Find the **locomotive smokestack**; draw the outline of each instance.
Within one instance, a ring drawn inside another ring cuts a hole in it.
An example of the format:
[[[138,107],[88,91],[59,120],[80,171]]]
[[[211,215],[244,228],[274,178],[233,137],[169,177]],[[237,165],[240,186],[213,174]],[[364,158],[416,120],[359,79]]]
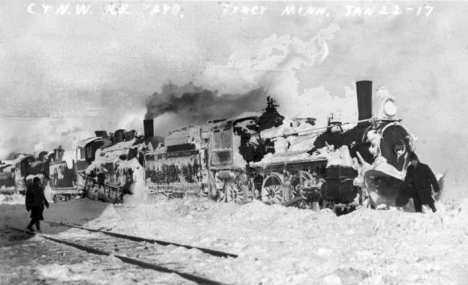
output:
[[[154,121],[152,119],[148,119],[143,121],[144,125],[144,136],[147,137],[153,137],[154,135]]]
[[[358,120],[363,120],[372,118],[372,81],[359,81],[357,82],[356,83],[357,97],[358,105]],[[364,121],[363,123],[359,123],[359,125],[363,125],[367,124]]]

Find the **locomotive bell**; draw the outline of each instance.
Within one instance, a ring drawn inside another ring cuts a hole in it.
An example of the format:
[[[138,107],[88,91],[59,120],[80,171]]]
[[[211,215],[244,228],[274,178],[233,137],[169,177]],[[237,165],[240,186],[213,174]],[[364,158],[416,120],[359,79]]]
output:
[[[395,98],[388,92],[386,88],[382,86],[377,90],[377,94],[373,99],[373,118],[383,120],[396,120],[397,110],[397,104]]]

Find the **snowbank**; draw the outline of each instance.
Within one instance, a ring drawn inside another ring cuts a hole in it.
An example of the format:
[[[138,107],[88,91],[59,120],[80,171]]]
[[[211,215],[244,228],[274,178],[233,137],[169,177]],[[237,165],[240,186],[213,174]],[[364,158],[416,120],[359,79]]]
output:
[[[136,207],[116,207],[109,209],[99,218],[90,222],[87,226],[96,227],[107,226],[119,232],[212,248],[239,254],[239,258],[230,260],[228,271],[222,272],[215,268],[205,268],[203,264],[198,265],[201,271],[212,274],[225,282],[237,284],[448,284],[458,284],[463,273],[461,263],[468,265],[464,255],[468,250],[468,199],[458,204],[437,204],[439,211],[435,214],[419,214],[394,211],[377,211],[363,208],[345,216],[337,217],[329,210],[317,212],[282,207],[277,205],[269,206],[257,201],[244,205],[214,203],[205,199],[190,198],[181,200],[160,201],[153,205],[140,205]]]
[[[107,204],[86,200],[54,204],[45,213],[47,219],[57,221],[72,222],[85,217],[94,211],[93,219],[84,224],[88,227],[101,228],[118,232],[221,250],[237,254],[239,258],[217,259],[201,258],[190,268],[216,280],[231,284],[382,284],[466,284],[468,277],[465,269],[468,265],[466,254],[468,250],[468,199],[455,203],[449,202],[437,203],[438,212],[423,214],[394,211],[378,211],[362,208],[350,214],[338,217],[329,210],[316,212],[274,205],[269,206],[257,201],[244,205],[216,203],[204,198],[184,198],[186,199],[161,200],[153,204],[142,204],[135,206]],[[80,267],[65,267],[52,264],[37,268],[45,278],[55,278],[61,282],[76,281],[90,282],[85,276],[94,266],[96,270],[89,273],[110,278],[101,265],[84,265]],[[158,256],[158,262],[163,263],[177,262],[183,264],[193,262],[171,248],[169,253]],[[24,222],[28,221],[23,205],[16,205],[11,211],[24,212]],[[127,279],[114,280],[116,284],[126,284]],[[4,218],[16,212],[1,212]],[[45,227],[44,232],[54,229]]]

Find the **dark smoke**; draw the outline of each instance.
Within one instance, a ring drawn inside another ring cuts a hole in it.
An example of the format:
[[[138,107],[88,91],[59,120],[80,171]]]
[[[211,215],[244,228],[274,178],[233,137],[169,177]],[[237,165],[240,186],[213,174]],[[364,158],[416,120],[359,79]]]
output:
[[[239,95],[218,95],[218,91],[212,91],[190,84],[183,86],[177,86],[173,84],[168,84],[163,86],[162,93],[155,93],[147,100],[147,112],[144,119],[154,119],[164,114],[169,113],[174,114],[175,117],[170,126],[164,126],[164,131],[180,127],[183,125],[201,125],[212,119],[227,119],[245,112],[260,112],[265,108],[267,95],[266,91],[262,88],[255,89],[245,94]],[[162,133],[161,126],[157,126],[158,131]]]

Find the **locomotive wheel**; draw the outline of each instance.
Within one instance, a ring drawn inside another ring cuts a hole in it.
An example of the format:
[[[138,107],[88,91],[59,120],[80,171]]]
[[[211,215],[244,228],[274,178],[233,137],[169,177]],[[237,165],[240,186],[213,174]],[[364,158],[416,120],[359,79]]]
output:
[[[268,177],[265,180],[263,184],[262,191],[262,200],[267,203],[274,204],[278,204],[283,202],[284,200],[282,181],[279,175],[275,174],[273,174]]]
[[[283,202],[283,196],[282,189],[281,185],[271,185],[264,188],[263,199],[263,201],[276,204]]]
[[[291,199],[293,199],[301,195],[301,193],[300,189],[304,186],[305,182],[314,180],[311,174],[305,171],[301,171],[300,170],[299,175],[297,175],[291,179],[292,192],[292,196]]]
[[[244,200],[244,193],[243,189],[240,184],[239,184],[232,182],[228,184],[231,201],[233,201],[237,203],[243,202]]]
[[[219,191],[219,196],[217,201],[220,202],[229,202],[233,201],[237,203],[242,202],[244,199],[244,195],[242,187],[238,184],[234,182],[230,181],[232,182],[226,182],[223,189]]]
[[[295,183],[291,183],[292,188],[291,191],[291,199],[293,199],[297,197],[301,196],[301,187],[302,187],[301,183],[297,183],[298,182],[294,181]]]

